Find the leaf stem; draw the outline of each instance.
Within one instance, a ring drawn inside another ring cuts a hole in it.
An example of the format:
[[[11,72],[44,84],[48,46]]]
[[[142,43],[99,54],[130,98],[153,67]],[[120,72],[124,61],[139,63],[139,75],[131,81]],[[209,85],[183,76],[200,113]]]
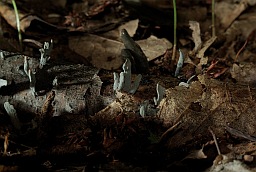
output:
[[[177,33],[176,29],[177,31],[177,13],[176,4],[176,0],[173,0],[173,4],[174,16],[174,37],[173,46],[172,61],[176,60],[175,59],[176,52],[177,38],[176,31]]]
[[[19,41],[21,50],[22,50],[22,38],[20,26],[20,22],[17,6],[15,0],[12,0],[12,3],[14,10],[16,18],[16,22],[18,34]]]

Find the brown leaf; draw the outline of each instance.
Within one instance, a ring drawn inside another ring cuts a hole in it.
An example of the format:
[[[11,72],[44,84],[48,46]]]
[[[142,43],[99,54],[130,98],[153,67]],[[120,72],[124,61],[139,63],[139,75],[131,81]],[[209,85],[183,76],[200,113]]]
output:
[[[126,29],[126,30],[131,37],[135,36],[136,30],[138,27],[139,20],[137,19],[134,20],[132,20],[127,22],[123,24],[117,28],[110,31],[106,32],[101,35],[102,36],[106,38],[112,39],[121,42],[120,34],[122,30],[122,29]]]
[[[167,49],[171,49],[172,47],[172,43],[167,40],[168,39],[162,38],[161,39],[154,36],[150,36],[150,37],[144,40],[140,40],[135,42],[141,47],[141,48],[145,54],[148,59],[148,61],[154,60],[156,58],[162,55],[166,52]]]
[[[199,150],[194,150],[189,153],[190,154],[186,156],[183,160],[186,159],[204,159],[208,157],[204,154],[203,149],[203,148]]]
[[[232,4],[228,2],[223,1],[221,2],[217,2],[215,6],[215,11],[216,15],[219,19],[224,29],[227,29],[231,24],[243,11],[247,9],[248,5],[248,2],[247,2],[243,0],[242,2],[241,0],[239,4],[232,3],[234,4]]]
[[[202,47],[199,51],[197,55],[197,58],[204,58],[204,54],[207,49],[212,45],[217,38],[218,37],[212,37],[204,43]]]
[[[1,16],[14,28],[17,28],[16,18],[15,14],[14,9],[11,8],[7,5],[1,2],[0,3],[0,12]],[[21,21],[20,23],[20,27],[23,32],[24,32],[25,28],[24,30],[24,25]],[[20,19],[24,17],[26,15],[24,14],[19,14],[19,17]]]
[[[7,22],[9,24],[14,28],[17,29],[17,22],[15,13],[14,9],[9,7],[9,6],[4,3],[0,2],[0,13],[1,15]],[[22,32],[26,32],[25,31],[30,25],[33,20],[37,20],[42,23],[52,27],[56,27],[55,28],[57,27],[49,23],[44,21],[38,17],[37,16],[29,15],[20,11],[19,11],[18,15],[19,15],[20,24],[20,28]]]
[[[195,44],[193,51],[194,53],[198,51],[201,47],[202,43],[201,38],[200,26],[198,22],[194,21],[189,21],[190,28],[192,31],[192,37]]]
[[[243,64],[233,64],[233,65],[230,70],[230,71],[232,78],[236,79],[236,81],[245,83],[254,84],[256,83],[256,77],[255,79],[256,71],[256,65],[252,63],[247,63]]]
[[[255,114],[256,106],[255,97],[256,95],[254,89],[249,90],[247,86],[245,86],[229,83],[225,83],[211,79],[204,75],[199,75],[198,80],[191,83],[189,88],[186,88],[178,86],[174,88],[167,89],[166,92],[165,104],[161,106],[158,115],[163,121],[166,126],[171,126],[181,119],[182,123],[176,128],[177,133],[170,138],[170,147],[172,148],[184,144],[188,141],[197,136],[209,136],[208,128],[211,127],[217,137],[224,135],[225,131],[225,125],[230,123],[229,127],[238,128],[242,132],[253,136],[256,132],[256,118]]]
[[[89,34],[85,36],[73,37],[69,38],[69,48],[82,56],[88,60],[95,67],[109,70],[118,69],[124,62],[120,54],[123,47],[123,44],[120,42],[105,38],[95,35]]]

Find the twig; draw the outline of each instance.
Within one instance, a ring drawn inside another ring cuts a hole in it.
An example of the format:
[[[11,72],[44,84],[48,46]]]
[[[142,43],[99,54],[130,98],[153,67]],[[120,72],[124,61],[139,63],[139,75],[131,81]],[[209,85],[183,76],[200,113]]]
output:
[[[43,48],[43,44],[41,42],[31,39],[24,39],[23,42],[27,43],[31,43],[35,45],[39,48]]]
[[[218,154],[221,155],[221,154],[217,141],[216,136],[213,132],[211,128],[209,126],[209,129],[208,129],[212,135],[215,143]]]
[[[255,31],[252,31],[247,38],[245,42],[242,47],[241,47],[236,55],[235,59],[234,59],[236,63],[238,59],[238,57],[242,51],[242,49],[243,51],[245,47],[248,43],[248,42],[252,40],[254,35]]]
[[[238,58],[238,57],[247,44],[248,42],[248,38],[243,45],[239,50],[238,53],[237,53],[234,61],[237,62]]]
[[[171,127],[162,134],[159,140],[160,143],[166,135],[170,132],[174,130],[174,129],[183,122],[179,121]]]

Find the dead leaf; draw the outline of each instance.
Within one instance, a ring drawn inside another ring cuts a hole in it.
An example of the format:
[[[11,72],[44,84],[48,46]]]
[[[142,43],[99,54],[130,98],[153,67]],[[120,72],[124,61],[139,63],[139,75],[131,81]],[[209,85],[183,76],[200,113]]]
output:
[[[207,64],[208,62],[208,57],[203,57],[202,59],[201,57],[199,64],[196,66],[200,69],[202,69],[202,66]]]
[[[216,36],[214,37],[212,37],[204,43],[201,49],[201,51],[200,49],[197,55],[196,54],[197,58],[204,58],[204,54],[206,50],[210,47],[217,38]]]
[[[32,21],[35,20],[39,21],[39,23],[41,23],[45,25],[47,25],[51,27],[57,28],[56,26],[44,21],[38,17],[33,15],[29,15],[20,11],[19,12],[20,28],[22,32],[26,32],[24,31],[30,26]],[[0,13],[1,15],[7,22],[9,24],[14,28],[17,29],[17,25],[15,12],[13,8],[11,8],[7,5],[4,3],[0,2]]]
[[[167,40],[168,39],[162,38],[158,38],[152,35],[149,38],[142,40],[135,41],[141,48],[145,54],[149,61],[153,60],[158,57],[165,53],[166,50],[172,48],[172,43]],[[103,34],[102,36],[112,39],[117,40],[121,42],[120,34],[122,29],[126,29],[130,36],[133,37],[133,36],[136,32],[136,30],[138,26],[138,19],[134,20],[132,20],[122,25],[116,29]]]
[[[200,61],[198,65],[197,64],[198,69],[202,70],[202,66],[207,64],[208,62],[208,57],[204,57],[204,54],[205,52],[212,44],[217,38],[215,35],[214,37],[212,37],[204,43],[202,47],[196,55],[196,57],[200,59]]]
[[[193,51],[193,53],[195,53],[200,49],[202,44],[201,37],[200,26],[198,22],[194,21],[189,21],[190,29],[193,31],[192,34],[193,41],[195,45]]]
[[[122,30],[122,29],[126,29],[126,30],[131,37],[133,37],[136,32],[138,26],[139,20],[137,19],[133,20],[132,20],[125,23],[120,26],[116,29],[112,30],[101,35],[102,36],[106,38],[112,39],[121,42],[121,39],[120,34]]]
[[[250,6],[254,6],[256,3],[256,1],[254,0],[241,0],[238,4],[231,1],[229,2],[224,1],[216,2],[215,7],[215,11],[216,15],[220,21],[224,29],[227,29],[235,20],[238,16]],[[233,3],[230,3],[231,2]]]
[[[124,60],[121,56],[121,51],[124,47],[122,43],[118,41],[91,34],[81,37],[69,37],[69,45],[70,49],[81,55],[97,68],[112,70],[120,68],[124,62]],[[171,48],[172,44],[168,40],[163,38],[159,39],[153,36],[152,36],[145,40],[135,41],[141,48],[147,57],[149,61],[154,59],[158,57],[163,54],[166,50]]]
[[[194,150],[189,153],[190,154],[186,156],[183,160],[188,159],[204,159],[208,157],[204,154],[203,149],[203,148],[199,150]]]
[[[122,114],[123,108],[122,110],[122,106],[119,101],[114,101],[105,108],[104,109],[100,111],[92,117],[92,119],[94,122],[98,122],[102,125],[106,126],[116,124],[116,120],[118,116],[118,115]]]
[[[161,39],[151,35],[150,37],[144,40],[140,40],[135,42],[141,47],[141,48],[145,54],[148,59],[148,61],[154,60],[156,58],[162,55],[166,52],[167,49],[171,49],[172,47],[172,43],[167,40],[168,39],[162,38]]]
[[[255,98],[256,94],[252,87],[249,91],[247,86],[240,85],[229,83],[224,83],[213,79],[209,79],[206,75],[199,75],[198,80],[191,83],[189,88],[186,88],[178,86],[174,88],[167,89],[166,94],[165,103],[159,107],[160,111],[158,113],[159,118],[163,121],[164,125],[168,127],[173,125],[178,121],[183,121],[176,129],[177,132],[170,138],[169,148],[174,148],[183,144],[189,141],[193,138],[197,136],[209,135],[208,128],[212,128],[217,137],[224,135],[225,131],[225,125],[230,123],[229,127],[238,128],[242,132],[252,135],[256,134],[256,118],[255,114],[256,106]]]
[[[252,63],[246,63],[242,64],[233,64],[233,65],[230,70],[231,76],[239,82],[248,83],[254,85],[256,84],[256,77],[255,79],[256,73],[256,65]]]
[[[240,20],[238,20],[234,21],[232,25],[229,27],[225,33],[227,41],[230,42],[228,41],[234,40],[237,35],[241,35],[244,40],[248,38],[249,36],[253,31],[256,27],[256,20],[255,13],[253,12],[245,14],[244,14],[239,17]]]
[[[135,34],[138,27],[139,20],[137,19],[133,20],[132,20],[124,24],[119,27],[118,28],[118,32],[119,36],[120,34],[122,30],[122,29],[126,29],[126,30],[131,37],[133,37]]]
[[[230,27],[226,30],[225,35],[225,40],[226,40],[223,46],[218,50],[218,54],[215,56],[222,57],[226,57],[230,56],[231,57],[235,60],[242,61],[248,61],[248,56],[253,56],[249,54],[251,52],[247,50],[247,46],[248,48],[249,44],[247,44],[244,51],[237,57],[239,59],[235,59],[238,52],[234,49],[235,45],[241,41],[241,40],[245,40],[244,41],[248,39],[250,34],[251,34],[256,27],[256,21],[255,12],[250,12],[242,14],[237,20],[236,20],[232,23]],[[239,42],[237,41],[238,37],[240,41]],[[242,46],[238,48],[242,48]],[[241,43],[244,44],[244,42]],[[253,42],[252,45],[254,45]],[[247,55],[246,52],[247,52],[248,52]]]
[[[1,15],[7,22],[9,24],[14,28],[17,29],[16,17],[15,14],[14,9],[5,4],[6,3],[0,2],[0,13]],[[20,28],[23,33],[27,27],[29,26],[28,21],[24,20],[20,21]],[[19,19],[23,19],[27,14],[21,13],[19,11]]]
[[[94,66],[101,69],[111,70],[118,69],[124,63],[124,59],[121,56],[121,50],[124,46],[121,42],[109,39],[99,36],[91,34],[88,34],[84,36],[74,37],[69,37],[69,45],[70,49],[82,56],[86,59]]]

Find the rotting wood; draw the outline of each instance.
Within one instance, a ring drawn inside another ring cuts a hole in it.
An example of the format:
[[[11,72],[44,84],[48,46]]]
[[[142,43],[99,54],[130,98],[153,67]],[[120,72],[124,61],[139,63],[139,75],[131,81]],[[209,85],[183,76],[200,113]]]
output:
[[[30,68],[37,70],[36,77],[36,88],[37,96],[33,95],[29,88],[29,78],[24,74],[23,67],[23,55],[17,55],[15,56],[11,56],[5,59],[0,60],[1,71],[0,78],[4,78],[8,81],[8,86],[1,87],[0,92],[0,98],[1,96],[0,105],[7,101],[14,105],[15,108],[34,114],[41,114],[41,109],[46,99],[46,94],[52,90],[56,93],[52,102],[53,110],[52,116],[58,116],[67,113],[78,114],[85,111],[87,104],[94,105],[95,112],[96,111],[103,107],[96,107],[98,102],[89,102],[98,100],[92,99],[87,100],[86,93],[89,88],[95,98],[100,96],[101,81],[97,74],[99,70],[95,68],[77,64],[55,65],[50,64],[42,69],[38,69],[39,59],[29,58]],[[55,81],[54,85],[53,87],[53,81]]]

